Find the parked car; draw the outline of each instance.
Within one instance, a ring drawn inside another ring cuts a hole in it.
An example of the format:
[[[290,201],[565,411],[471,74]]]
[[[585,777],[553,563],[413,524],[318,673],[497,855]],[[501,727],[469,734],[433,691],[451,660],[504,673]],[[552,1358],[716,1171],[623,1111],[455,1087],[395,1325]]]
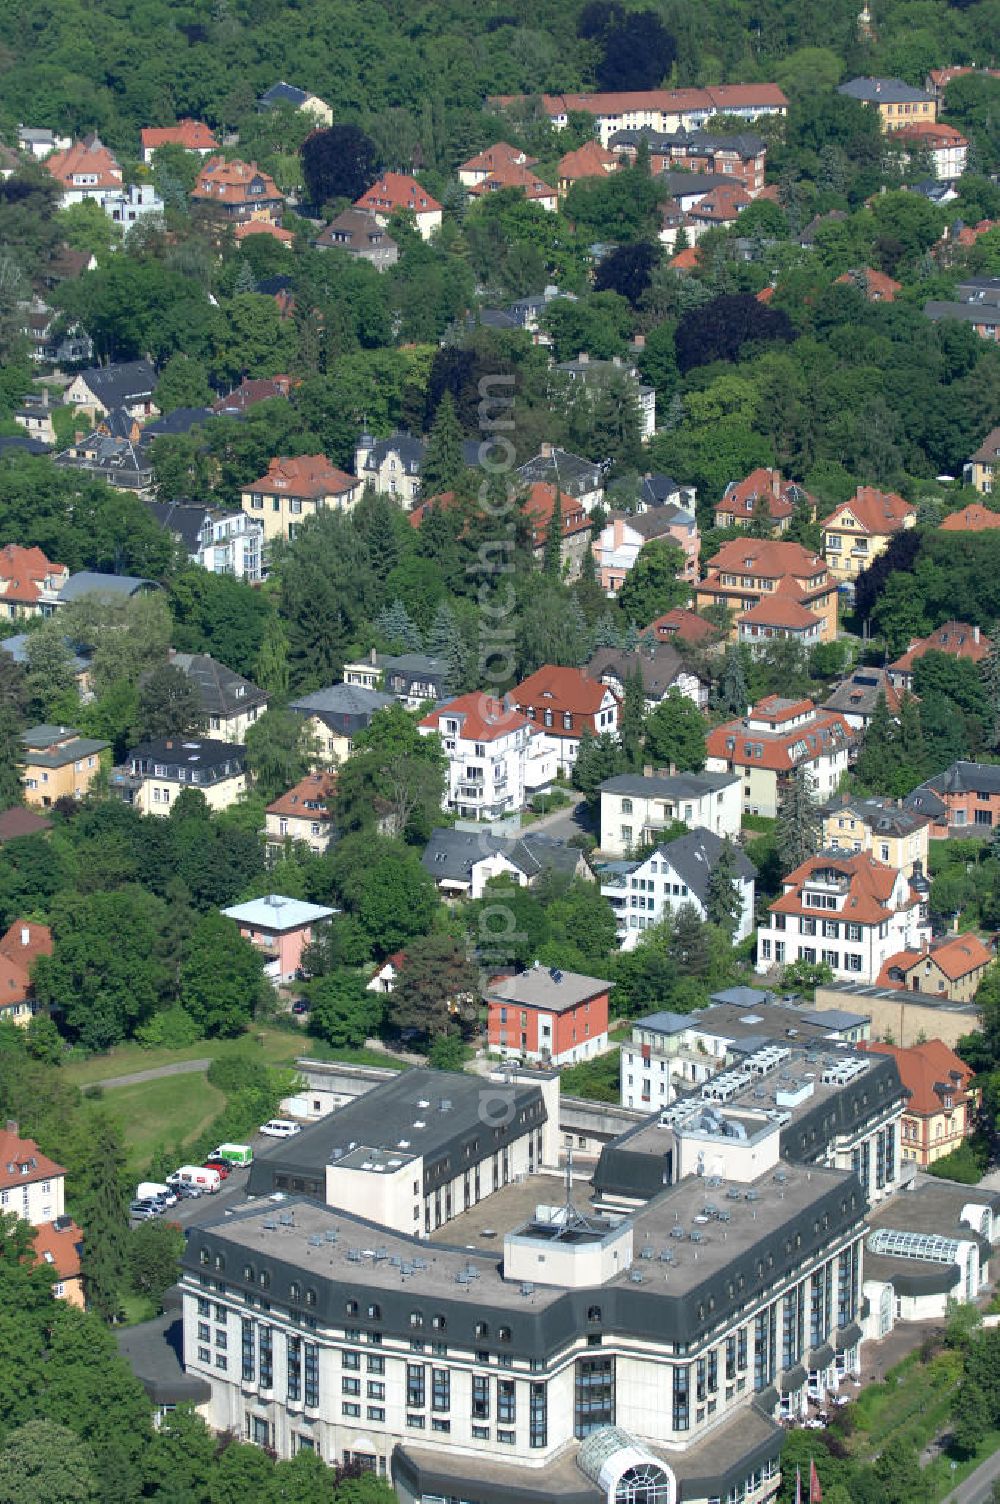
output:
[[[175,1192],[165,1184],[154,1182],[140,1182],[136,1190],[136,1200],[151,1200],[161,1203],[166,1206],[171,1206],[175,1204],[177,1199]]]
[[[129,1214],[132,1219],[141,1221],[151,1219],[161,1214],[162,1208],[151,1201],[143,1199],[130,1202]]]
[[[264,1136],[280,1138],[288,1137],[301,1132],[301,1126],[289,1120],[273,1119],[260,1126],[259,1133]]]
[[[203,1193],[201,1188],[195,1185],[182,1183],[179,1183],[173,1187],[179,1199],[197,1199],[201,1197]]]
[[[231,1172],[232,1166],[228,1160],[221,1158],[207,1158],[203,1163],[204,1168],[216,1170],[220,1176],[222,1180],[227,1179]]]
[[[291,1006],[291,1012],[295,1015],[306,1015],[310,1010],[310,1005],[308,1001],[300,998],[294,1001]]]

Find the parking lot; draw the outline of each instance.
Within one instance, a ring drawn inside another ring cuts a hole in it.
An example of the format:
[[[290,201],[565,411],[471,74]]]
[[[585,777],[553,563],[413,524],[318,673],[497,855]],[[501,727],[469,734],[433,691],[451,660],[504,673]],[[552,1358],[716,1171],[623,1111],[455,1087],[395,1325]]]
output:
[[[249,1177],[249,1167],[234,1168],[223,1182],[220,1190],[213,1194],[204,1194],[196,1198],[182,1198],[164,1214],[166,1220],[178,1224],[183,1228],[210,1222],[223,1215],[225,1211],[243,1203]],[[260,1135],[254,1135],[248,1139],[256,1156],[276,1141]],[[133,1218],[131,1225],[139,1225]]]

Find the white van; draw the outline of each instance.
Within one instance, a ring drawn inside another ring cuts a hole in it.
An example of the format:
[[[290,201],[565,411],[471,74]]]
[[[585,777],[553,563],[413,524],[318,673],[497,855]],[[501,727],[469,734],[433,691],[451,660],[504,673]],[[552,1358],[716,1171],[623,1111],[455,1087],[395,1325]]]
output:
[[[221,1176],[217,1170],[201,1166],[187,1165],[180,1168],[167,1177],[167,1184],[173,1186],[179,1184],[193,1185],[202,1191],[214,1194],[220,1190],[222,1182]]]
[[[178,1198],[172,1189],[167,1184],[150,1182],[140,1182],[136,1188],[135,1199],[139,1200],[150,1199],[163,1199],[168,1206],[175,1205]]]
[[[259,1131],[261,1135],[279,1138],[291,1136],[302,1131],[300,1125],[287,1119],[273,1119],[260,1126]]]

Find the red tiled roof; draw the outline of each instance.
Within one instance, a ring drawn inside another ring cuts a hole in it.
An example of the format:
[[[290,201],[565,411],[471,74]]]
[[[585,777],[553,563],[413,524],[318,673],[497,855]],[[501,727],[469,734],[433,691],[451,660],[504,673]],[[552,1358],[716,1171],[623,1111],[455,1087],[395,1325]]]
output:
[[[511,162],[499,164],[487,178],[468,187],[467,192],[474,197],[481,197],[490,192],[508,188],[522,189],[528,199],[556,198],[555,191],[524,165]]]
[[[355,207],[385,214],[397,210],[410,210],[418,214],[441,210],[441,206],[417,180],[409,175],[392,172],[386,174],[353,203]]]
[[[327,801],[333,797],[337,784],[337,772],[325,770],[309,774],[267,806],[266,813],[315,820],[331,820],[332,816],[327,808]]]
[[[87,187],[116,189],[122,187],[122,171],[114,155],[105,148],[96,135],[81,142],[76,142],[64,151],[53,152],[44,160],[43,167],[67,188],[71,187],[74,176],[81,175],[94,178],[94,182],[88,182]]]
[[[0,1130],[0,1189],[9,1189],[15,1185],[32,1183],[65,1175],[65,1169],[41,1153],[36,1142],[5,1129]]]
[[[758,467],[742,481],[729,483],[722,499],[715,508],[717,513],[736,515],[747,518],[752,517],[758,497],[766,499],[770,518],[776,522],[792,516],[796,508],[796,493],[809,494],[792,482],[783,480],[780,471],[765,467]]]
[[[458,172],[482,172],[489,174],[496,172],[502,166],[512,164],[520,164],[529,168],[537,163],[537,159],[529,157],[521,149],[516,148],[505,142],[499,142],[472,157],[460,165]]]
[[[276,495],[286,495],[297,498],[315,498],[349,492],[361,486],[359,479],[338,469],[323,454],[292,457],[277,457],[270,460],[268,473],[244,489],[250,491]]]
[[[83,1240],[83,1231],[75,1222],[68,1218],[59,1218],[59,1226],[54,1222],[37,1225],[32,1235],[38,1263],[45,1263],[52,1266],[61,1281],[79,1278],[81,1274],[81,1255]]]
[[[859,1049],[892,1057],[896,1062],[902,1083],[911,1094],[904,1111],[923,1115],[934,1114],[943,1110],[943,1097],[946,1091],[956,1105],[968,1100],[967,1088],[974,1072],[939,1038],[904,1048],[883,1042],[865,1041],[858,1044]]]
[[[544,543],[554,513],[556,501],[556,489],[554,485],[544,482],[537,482],[530,485],[524,505],[524,511],[531,521],[533,546],[537,548]],[[562,521],[562,537],[565,538],[586,530],[591,526],[590,519],[578,501],[560,492],[560,506]]]
[[[913,642],[907,652],[889,666],[891,670],[900,673],[910,672],[915,662],[929,652],[934,651],[969,660],[979,662],[988,656],[990,649],[987,635],[966,623],[951,621],[943,624],[928,636]],[[978,630],[978,642],[976,636]]]
[[[0,843],[21,837],[38,833],[51,828],[52,822],[36,810],[15,806],[0,813]]]
[[[657,618],[646,627],[645,631],[654,633],[658,640],[669,642],[675,638],[692,643],[698,643],[713,635],[716,629],[707,621],[696,613],[685,608],[677,607]]]
[[[145,128],[141,130],[141,143],[144,150],[152,150],[169,145],[176,145],[190,151],[205,150],[213,150],[217,145],[214,134],[206,124],[186,117],[175,125],[163,128]]]
[[[557,175],[560,180],[577,180],[590,177],[600,177],[617,168],[619,164],[617,157],[595,139],[589,141],[579,148],[564,155],[559,161]]]
[[[534,709],[537,724],[540,711],[552,710],[554,717],[568,712],[575,721],[588,722],[598,713],[609,691],[607,686],[588,677],[578,668],[544,665],[508,693],[507,701],[523,712]],[[561,724],[545,728],[546,732],[558,733],[563,730]],[[566,730],[566,735],[579,735],[580,724]]]
[[[927,951],[902,951],[888,958],[877,980],[879,986],[902,986],[906,984],[889,981],[888,972],[891,967],[906,972],[919,962],[930,960],[934,962],[950,981],[956,981],[989,964],[993,958],[991,952],[974,933],[964,933],[950,936]]]
[[[266,234],[285,245],[293,245],[295,237],[293,232],[265,220],[254,220],[238,225],[234,229],[234,239],[239,243],[254,234]]]
[[[677,271],[694,270],[700,263],[700,254],[697,246],[691,246],[685,248],[674,256],[669,262],[669,266]]]
[[[53,950],[53,939],[51,929],[46,925],[25,919],[16,919],[0,940],[0,955],[21,964],[27,972],[38,955],[51,955]]]
[[[298,385],[297,381],[286,375],[278,375],[271,378],[244,379],[240,386],[226,396],[218,398],[212,405],[213,412],[220,414],[231,412],[244,412],[257,403],[277,397],[288,398],[292,385]]]
[[[835,279],[836,284],[854,285],[862,281],[864,293],[868,301],[893,302],[902,285],[878,270],[867,267],[859,270],[847,272]]]
[[[461,724],[459,735],[463,740],[492,741],[523,728],[533,731],[538,729],[523,715],[494,696],[478,692],[472,692],[452,700],[438,707],[419,722],[420,727],[438,731],[443,718],[458,719]]]
[[[787,108],[787,98],[777,85],[769,83],[720,85],[703,88],[661,89],[553,94],[543,94],[541,98],[544,109],[551,117],[575,111],[605,115],[652,111],[671,113],[710,110],[738,110],[742,108]],[[524,96],[514,95],[492,96],[489,102],[501,106],[519,101]]]
[[[728,223],[737,219],[740,212],[752,202],[751,197],[740,183],[718,185],[707,192],[688,212],[690,218],[707,220],[718,223]]]
[[[755,296],[757,301],[762,304],[766,305],[770,304],[774,296],[776,288],[768,286],[761,289]]]
[[[730,573],[740,575],[748,574],[769,579],[780,579],[786,575],[798,579],[810,580],[825,572],[826,566],[822,558],[795,542],[741,538],[725,542],[706,566],[710,573],[708,582],[717,583],[711,580],[711,574]]]
[[[958,233],[955,241],[962,246],[968,246],[974,244],[979,237],[996,227],[997,221],[984,219],[975,226],[963,226]]]
[[[739,623],[743,623],[787,628],[791,630],[805,630],[821,625],[821,619],[786,592],[775,592],[764,596],[752,607],[737,618]]]
[[[246,163],[240,160],[227,161],[220,156],[206,158],[199,172],[191,196],[194,200],[231,205],[261,205],[273,201],[282,201],[282,196],[273,179],[259,168],[255,162]],[[261,191],[252,194],[250,187],[257,182],[261,185]]]
[[[833,871],[847,879],[849,886],[844,907],[838,911],[838,918],[865,924],[883,923],[894,911],[889,905],[898,874],[895,869],[878,862],[867,851],[846,856],[834,853],[820,853],[810,858],[781,880],[788,890],[769,906],[770,913],[830,915],[828,910],[814,910],[804,903],[804,895],[810,879],[818,872]]]
[[[738,766],[748,766],[778,772],[783,772],[845,746],[853,740],[854,733],[843,715],[815,709],[811,701],[797,702],[786,713],[769,706],[769,700],[763,700],[754,707],[749,717],[724,723],[710,730],[706,739],[707,756]],[[801,714],[807,708],[812,711],[810,718],[798,725],[779,730],[780,723],[794,714]],[[748,723],[763,720],[775,720],[777,729],[758,730]],[[760,755],[745,751],[744,747],[760,748]],[[731,749],[726,746],[729,739],[735,743]]]
[[[59,576],[59,584],[65,583],[69,573],[67,566],[50,561],[39,547],[24,548],[10,543],[0,550],[0,584],[6,583],[6,589],[0,588],[0,599],[25,604],[37,602],[45,587],[46,580],[53,575]]]
[[[965,531],[976,532],[1000,528],[1000,514],[980,504],[971,504],[960,511],[950,514],[941,521],[940,530],[952,532]]]
[[[916,517],[916,509],[897,493],[883,492],[871,487],[859,486],[853,496],[836,508],[820,523],[823,528],[833,525],[845,511],[850,513],[866,534],[883,536],[895,533],[903,529],[909,519]]]
[[[936,147],[967,146],[969,141],[954,127],[942,122],[921,121],[908,124],[893,131],[893,139],[912,139],[931,149]]]

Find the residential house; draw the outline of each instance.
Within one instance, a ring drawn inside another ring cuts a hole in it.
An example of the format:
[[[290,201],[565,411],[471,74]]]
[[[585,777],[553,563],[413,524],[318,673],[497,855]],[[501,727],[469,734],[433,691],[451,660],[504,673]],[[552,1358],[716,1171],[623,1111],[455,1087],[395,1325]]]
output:
[[[690,647],[706,646],[717,634],[717,629],[697,613],[686,608],[676,607],[652,621],[644,630],[643,635],[651,634],[656,642],[663,643],[683,642]]]
[[[593,875],[582,850],[565,842],[529,829],[516,836],[499,836],[488,828],[467,829],[458,825],[434,828],[420,859],[444,898],[482,898],[489,880],[502,875],[521,887],[532,887],[544,873],[553,871],[569,878],[593,881]]]
[[[276,539],[293,540],[304,520],[325,509],[347,512],[352,511],[363,491],[363,481],[337,468],[322,454],[291,457],[276,457],[271,460],[266,474],[250,484],[241,494],[241,508],[250,518],[263,522],[265,550]]]
[[[738,642],[755,654],[764,652],[777,640],[795,641],[806,653],[823,641],[823,625],[815,613],[804,606],[796,596],[780,588],[773,596],[762,597],[755,605],[736,618]]]
[[[867,1051],[894,1059],[908,1098],[904,1106],[901,1124],[901,1152],[904,1160],[924,1168],[958,1149],[973,1130],[977,1093],[971,1087],[974,1072],[958,1055],[938,1038],[904,1048],[889,1043],[873,1041],[862,1046]]]
[[[951,1002],[972,1003],[987,968],[994,959],[993,952],[972,932],[950,934],[941,940],[928,943],[922,949],[901,951],[887,959],[876,982],[879,987],[942,997]]]
[[[63,397],[64,403],[81,411],[94,422],[118,410],[123,410],[131,417],[140,422],[160,414],[152,399],[158,379],[152,364],[145,359],[82,370],[75,375]]]
[[[12,1023],[19,1027],[27,1027],[38,1008],[31,977],[32,966],[39,955],[52,955],[53,941],[51,930],[47,926],[24,919],[16,919],[0,939],[0,1022]]]
[[[275,986],[286,985],[295,980],[301,969],[303,949],[315,939],[317,930],[337,913],[336,909],[276,894],[270,895],[222,909],[222,914],[236,923],[242,936],[265,955],[264,973]]]
[[[914,664],[931,651],[978,664],[988,657],[990,650],[989,639],[978,626],[956,621],[950,621],[943,624],[925,638],[912,639],[906,653],[889,665],[888,672],[893,686],[899,690],[912,691],[914,683]]]
[[[604,474],[601,466],[549,443],[542,443],[539,454],[514,471],[519,481],[529,486],[540,483],[556,486],[567,496],[579,502],[585,512],[589,513],[604,502]]]
[[[163,216],[165,205],[151,183],[130,185],[117,194],[105,196],[103,203],[105,212],[112,221],[124,230],[128,230],[148,216]]]
[[[103,144],[97,135],[93,134],[82,141],[71,143],[67,148],[49,153],[44,159],[44,166],[61,188],[60,208],[67,208],[91,199],[102,205],[108,196],[116,197],[124,191],[122,170],[116,158]]]
[[[970,277],[957,285],[955,301],[929,301],[924,306],[924,315],[934,322],[947,318],[969,323],[980,337],[995,342],[1000,338],[1000,277]]]
[[[901,697],[893,685],[887,669],[866,666],[858,668],[834,687],[823,703],[822,710],[841,714],[855,732],[864,732],[874,714],[880,696],[884,696],[889,713],[894,719],[898,717]]]
[[[257,721],[267,708],[269,696],[256,685],[206,653],[187,653],[170,650],[170,664],[183,673],[196,690],[203,714],[205,727],[213,739],[234,743],[244,743],[247,730]]]
[[[664,134],[682,129],[695,131],[714,115],[725,115],[750,122],[769,115],[781,117],[787,114],[788,99],[774,83],[715,85],[704,88],[654,89],[637,91],[543,94],[540,99],[541,107],[556,131],[566,128],[572,113],[587,113],[594,117],[595,134],[603,146],[608,147],[611,138],[620,132],[647,129]],[[493,96],[488,103],[499,110],[522,101],[524,96]]]
[[[25,803],[50,809],[60,798],[69,797],[80,799],[89,791],[101,768],[101,753],[111,745],[105,741],[82,737],[70,727],[40,724],[21,733],[20,739],[23,749],[19,760]]]
[[[155,739],[142,743],[127,753],[125,764],[112,770],[109,787],[111,794],[145,814],[167,816],[183,790],[190,787],[203,796],[209,808],[216,811],[228,808],[244,794],[247,787],[245,746],[206,738],[175,738]]]
[[[22,400],[22,405],[14,410],[14,422],[32,438],[37,440],[48,447],[54,446],[56,439],[54,420],[54,413],[64,407],[61,398],[56,398],[49,387],[43,386],[40,390],[27,393]]]
[[[682,223],[686,223],[686,216],[711,192],[717,189],[727,190],[735,186],[731,179],[722,174],[682,170],[666,170],[659,175],[668,196],[667,202],[676,206],[682,216]],[[697,246],[689,246],[690,250],[695,251]]]
[[[849,855],[824,851],[808,859],[782,879],[782,894],[768,906],[768,916],[758,930],[756,970],[763,972],[801,960],[828,965],[836,980],[874,984],[888,958],[900,950],[919,949],[930,936],[925,887],[915,887],[902,872],[876,861],[868,851]]]
[[[152,163],[154,152],[162,147],[175,146],[203,157],[217,151],[218,144],[213,131],[203,122],[186,117],[171,126],[143,128],[140,132],[140,137],[143,162],[148,165]]]
[[[9,544],[0,549],[0,617],[10,620],[52,615],[58,603],[58,593],[69,578],[68,566],[50,561],[41,549],[36,547],[24,548],[14,544]]]
[[[601,892],[615,912],[619,949],[633,950],[644,931],[658,924],[668,913],[675,914],[684,904],[694,906],[703,922],[708,918],[709,883],[724,847],[724,839],[698,826],[669,843],[657,846],[651,854],[637,863],[617,863],[607,875],[601,874]],[[755,879],[758,871],[738,846],[733,848],[733,879],[740,891],[741,905],[733,940],[735,944],[747,938],[754,928]]]
[[[408,212],[413,215],[416,228],[423,239],[428,240],[435,231],[440,229],[442,221],[442,207],[413,176],[393,172],[385,174],[354,202],[354,207],[371,212],[383,225],[387,224],[393,213]]]
[[[330,126],[333,122],[333,112],[330,106],[318,96],[311,92],[281,81],[269,87],[257,100],[257,113],[266,113],[277,107],[288,106],[312,116],[318,126]]]
[[[143,497],[151,491],[153,484],[152,464],[140,441],[140,429],[136,420],[122,408],[98,420],[95,429],[88,434],[79,436],[69,446],[54,457],[54,464],[59,467],[78,470],[96,479],[102,479],[117,489],[129,490]]]
[[[1000,470],[1000,425],[989,432],[979,448],[964,465],[963,476],[965,484],[974,486],[982,495],[992,495]],[[942,526],[946,526],[950,519],[946,519]]]
[[[983,69],[970,65],[949,65],[944,67],[929,70],[925,80],[925,89],[943,104],[948,86],[954,78],[975,74],[981,77],[1000,78],[1000,69]]]
[[[509,166],[517,166],[530,168],[536,165],[537,160],[528,156],[519,148],[514,147],[505,142],[499,142],[476,154],[458,167],[457,172],[459,181],[465,188],[473,187],[484,182],[499,171]]]
[[[330,807],[336,788],[336,774],[328,769],[309,773],[290,789],[268,805],[265,814],[265,843],[268,859],[276,860],[282,855],[288,843],[306,845],[315,855],[324,855],[335,836],[334,819]]]
[[[902,284],[876,269],[869,267],[862,267],[849,270],[835,279],[835,284],[854,286],[869,303],[881,302],[891,303],[902,289]]]
[[[71,642],[68,638],[63,638],[81,701],[87,703],[93,700],[92,681],[92,654],[89,650]],[[0,651],[6,654],[15,662],[26,668],[30,665],[28,649],[30,633],[18,633],[11,636],[0,639]]]
[[[926,816],[931,822],[930,838],[934,840],[952,837],[986,836],[994,826],[1000,825],[1000,766],[959,760],[926,781],[904,798],[904,804],[907,809]]]
[[[858,77],[839,86],[837,92],[841,95],[853,99],[878,111],[883,132],[892,133],[904,126],[923,121],[933,123],[937,118],[937,102],[934,96],[894,78]]]
[[[969,142],[955,127],[944,123],[924,121],[905,125],[896,132],[895,139],[906,142],[917,152],[929,156],[935,177],[939,180],[952,181],[963,176],[967,166]]]
[[[32,156],[38,161],[42,161],[54,151],[65,152],[72,146],[72,138],[58,136],[50,129],[19,125],[17,131],[17,149],[25,154]]]
[[[43,835],[52,828],[52,821],[33,810],[17,805],[0,812],[0,847],[10,841],[33,835]]]
[[[405,964],[405,952],[401,950],[390,954],[385,961],[376,967],[366,985],[366,990],[378,993],[382,995],[391,995]]]
[[[157,501],[144,496],[145,508],[154,521],[184,550],[190,562],[198,563],[203,533],[206,527],[210,527],[215,514],[204,505],[179,501]]]
[[[645,128],[618,132],[609,140],[610,151],[619,160],[636,161],[640,144],[648,148],[650,171],[655,175],[678,167],[693,172],[703,172],[732,177],[754,198],[764,186],[767,148],[761,136],[749,132],[725,136],[702,130],[689,131],[682,128],[673,132],[658,133]]]
[[[21,331],[28,343],[30,360],[34,363],[63,367],[77,364],[93,358],[93,342],[77,322],[69,319],[60,311],[54,310],[42,299],[34,295],[30,300],[20,305]]]
[[[0,1209],[32,1225],[37,1262],[51,1265],[56,1277],[52,1287],[53,1295],[80,1309],[84,1307],[80,1257],[83,1235],[80,1229],[65,1213],[65,1169],[43,1154],[35,1141],[20,1136],[18,1122],[9,1120],[0,1132]]]
[[[705,709],[708,703],[709,685],[707,678],[683,658],[670,641],[642,642],[636,649],[598,648],[586,665],[587,675],[609,686],[622,701],[629,677],[638,671],[641,677],[646,708],[652,710],[663,701],[671,689],[676,689],[701,709]]]
[[[600,850],[607,857],[630,857],[634,851],[657,842],[676,822],[691,828],[700,827],[722,838],[739,836],[742,814],[739,776],[717,772],[668,774],[648,773],[617,775],[601,783]]]
[[[810,699],[794,699],[771,695],[758,702],[745,717],[721,724],[708,732],[706,769],[716,772],[738,773],[742,780],[744,812],[776,818],[783,787],[793,772],[803,767],[814,797],[820,801],[832,798],[848,768],[848,756],[855,734],[843,716],[820,711]]]
[[[950,514],[941,521],[939,530],[949,532],[982,532],[1000,528],[1000,512],[994,511],[983,505],[976,503]],[[992,480],[989,485],[992,489]]]
[[[731,228],[737,221],[740,215],[752,202],[751,195],[737,182],[725,182],[712,188],[687,211],[683,223],[690,240],[695,246],[701,236],[710,230]]]
[[[852,852],[869,852],[882,864],[901,870],[908,879],[918,879],[929,871],[929,822],[926,817],[906,809],[902,802],[884,797],[854,797],[845,793],[838,796],[821,810],[822,847]]]
[[[316,764],[322,768],[345,762],[352,750],[354,737],[369,726],[375,713],[394,704],[393,697],[370,687],[362,687],[354,683],[344,682],[300,696],[289,703],[289,710],[304,719],[307,731],[316,746]]]
[[[755,607],[762,599],[779,594],[788,602],[797,602],[820,621],[820,641],[833,641],[837,633],[837,601],[835,584],[822,557],[793,542],[746,538],[728,541],[707,564],[705,577],[696,588],[696,609],[701,613],[711,606],[721,606],[737,614],[729,634],[734,641],[740,638],[738,618]]]
[[[799,233],[798,242],[803,249],[814,249],[817,242],[817,232],[824,226],[842,222],[848,218],[846,211],[834,210],[814,216]]]
[[[560,159],[557,169],[557,183],[560,196],[564,196],[576,182],[593,178],[602,178],[617,170],[621,164],[615,152],[604,147],[596,140],[590,140],[579,148],[567,153]]]
[[[273,179],[253,162],[248,163],[237,159],[228,161],[220,156],[209,156],[203,163],[190,196],[194,204],[201,207],[213,220],[234,225],[260,219],[280,224],[285,200]]]
[[[492,1053],[558,1067],[573,1064],[605,1052],[608,1042],[608,1001],[613,982],[544,966],[537,964],[518,975],[495,980],[486,988],[488,1049]]]
[[[269,378],[244,378],[239,387],[212,403],[212,411],[219,416],[241,417],[251,408],[261,402],[276,399],[287,399],[293,386],[299,384],[287,375],[279,375]]]
[[[761,467],[754,470],[742,481],[729,483],[715,511],[715,524],[716,528],[747,527],[756,520],[758,511],[763,511],[773,531],[782,534],[786,532],[793,517],[800,511],[807,512],[810,520],[815,520],[816,500],[797,482],[785,480],[777,469]]]
[[[700,536],[694,513],[672,504],[638,513],[612,511],[608,515],[606,524],[591,545],[598,582],[610,598],[617,595],[645,545],[653,540],[668,540],[678,545],[683,555],[683,563],[677,577],[693,586],[697,583],[700,546]]]
[[[385,439],[377,439],[367,434],[362,434],[355,449],[355,472],[363,485],[370,485],[379,494],[389,494],[406,508],[416,502],[420,493],[420,479],[425,447],[423,441],[408,434],[398,432]]]
[[[550,528],[553,526],[557,507],[559,511],[561,524],[560,562],[565,577],[570,581],[578,579],[590,541],[591,531],[590,519],[581,502],[546,483],[534,483],[528,487],[523,504],[523,511],[530,524],[532,550],[536,561],[543,562]]]
[[[384,227],[371,212],[348,207],[322,229],[311,243],[318,249],[337,249],[342,250],[359,260],[364,260],[380,271],[395,265],[399,257],[398,245],[387,233]]]
[[[822,522],[824,555],[834,581],[853,584],[858,574],[884,552],[895,535],[916,525],[917,510],[896,493],[884,492],[871,487],[859,486],[853,496],[834,509]]]
[[[638,406],[640,418],[640,437],[644,441],[652,437],[656,426],[656,412],[655,389],[641,382],[635,367],[622,361],[621,357],[615,357],[610,361],[591,358],[587,352],[581,352],[577,359],[559,363],[555,368],[566,375],[572,384],[578,384],[594,395],[610,381],[618,377],[624,378],[628,389],[633,392]]]
[[[548,789],[556,775],[556,758],[540,729],[525,716],[499,700],[482,693],[471,693],[446,702],[419,721],[418,729],[422,735],[439,734],[448,767],[443,807],[455,811],[460,817],[492,820],[523,809],[531,796]]]
[[[641,478],[637,511],[642,512],[665,506],[674,506],[689,512],[694,512],[698,488],[688,485],[681,485],[673,477],[661,472],[648,472]]]
[[[72,574],[59,592],[58,601],[60,606],[74,603],[85,598],[94,597],[106,602],[120,600],[151,592],[159,588],[157,582],[140,577],[109,574],[93,571],[79,571]]]
[[[468,188],[468,196],[472,199],[480,199],[494,191],[513,190],[518,191],[529,201],[550,212],[554,212],[558,202],[557,192],[542,180],[525,165],[509,162],[498,165],[494,171]]]
[[[210,573],[227,574],[254,584],[259,584],[264,576],[264,523],[242,511],[235,514],[216,516],[207,515],[203,523],[194,560]]]
[[[233,239],[237,246],[242,245],[249,236],[264,234],[289,250],[294,244],[296,238],[293,232],[267,219],[249,219],[234,226]],[[274,296],[283,317],[290,316],[294,309],[294,298],[282,287]],[[263,291],[258,285],[257,291]]]
[[[609,687],[589,677],[580,669],[544,665],[508,693],[506,701],[536,725],[555,756],[558,773],[569,776],[576,762],[582,734],[586,730],[595,736],[608,735],[618,738],[619,699]]]
[[[381,689],[409,710],[416,710],[428,701],[440,701],[448,697],[447,685],[452,669],[444,659],[421,653],[407,653],[396,655],[380,655],[373,648],[368,659],[344,664],[344,682],[349,685],[358,685],[368,689]]]

